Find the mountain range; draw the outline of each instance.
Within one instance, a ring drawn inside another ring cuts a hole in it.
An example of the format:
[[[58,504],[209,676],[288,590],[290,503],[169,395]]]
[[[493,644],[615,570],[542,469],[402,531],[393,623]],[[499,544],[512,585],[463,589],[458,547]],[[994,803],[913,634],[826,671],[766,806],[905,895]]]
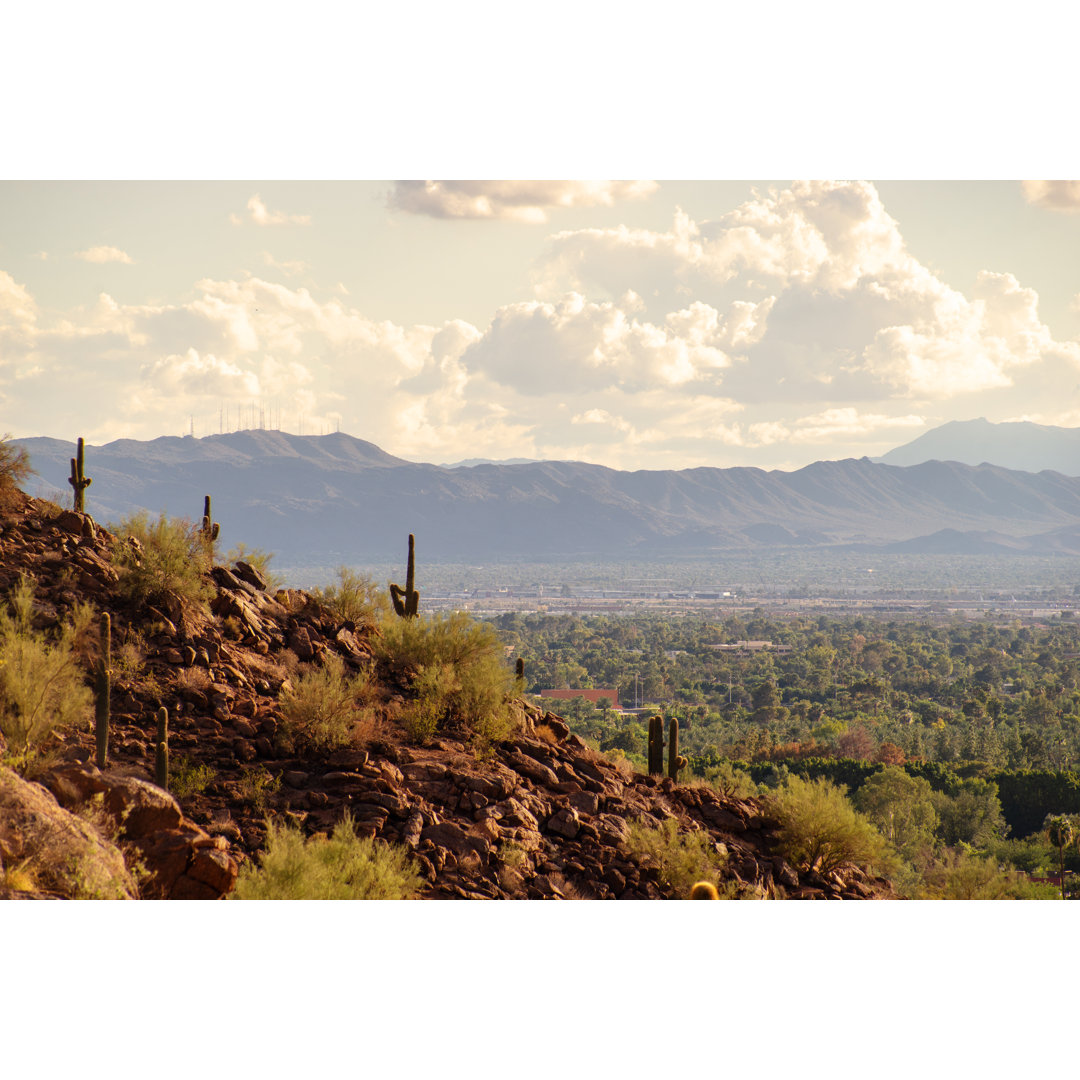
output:
[[[931,460],[955,461],[971,465],[990,463],[1011,469],[1032,472],[1054,470],[1069,476],[1080,476],[1080,428],[1055,427],[1024,421],[994,423],[982,418],[948,422],[874,460],[885,464],[908,466]]]
[[[252,430],[201,438],[164,437],[149,441],[122,440],[86,449],[86,470],[94,482],[87,492],[87,510],[104,523],[141,510],[198,519],[207,492],[226,547],[239,542],[275,552],[278,566],[355,565],[400,559],[407,533],[415,533],[424,558],[435,561],[666,559],[755,549],[859,545],[910,552],[1080,554],[1080,479],[1048,471],[1034,473],[944,460],[900,467],[863,458],[817,462],[791,473],[750,468],[621,471],[569,460],[449,468],[403,460],[350,435],[298,436],[277,431]],[[39,476],[30,489],[69,506],[68,472],[75,444],[50,438],[21,439]]]

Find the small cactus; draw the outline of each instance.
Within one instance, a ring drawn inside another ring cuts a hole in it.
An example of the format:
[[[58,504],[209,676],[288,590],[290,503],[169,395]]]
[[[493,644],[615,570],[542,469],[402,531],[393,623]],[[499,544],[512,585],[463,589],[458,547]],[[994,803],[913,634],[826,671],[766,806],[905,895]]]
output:
[[[393,605],[396,612],[400,617],[414,617],[418,616],[419,593],[414,587],[414,574],[415,570],[414,553],[414,535],[409,533],[406,584],[404,589],[392,582],[389,586]]]
[[[692,888],[689,897],[692,900],[719,900],[719,895],[715,885],[707,881],[699,881]]]
[[[672,717],[669,722],[668,763],[668,775],[670,779],[677,782],[679,770],[685,768],[688,762],[686,757],[679,755],[678,750],[678,718]]]
[[[77,441],[77,457],[70,459],[71,469],[71,474],[68,481],[74,491],[73,507],[75,511],[81,513],[85,512],[84,507],[84,499],[85,489],[93,482],[90,477],[85,476],[84,469],[84,437],[79,437]]]
[[[201,532],[207,545],[210,546],[218,539],[220,528],[219,524],[212,521],[211,498],[210,494],[204,497],[204,511],[201,526]]]
[[[663,775],[663,724],[662,717],[658,715],[649,719],[648,750],[648,769],[649,775]]]
[[[155,783],[168,792],[169,780],[168,716],[168,709],[162,706],[157,713],[157,735],[155,769]]]
[[[111,677],[111,616],[107,611],[101,614],[100,629],[100,651],[95,674],[95,709],[96,763],[98,768],[103,769],[107,766],[110,719]]]

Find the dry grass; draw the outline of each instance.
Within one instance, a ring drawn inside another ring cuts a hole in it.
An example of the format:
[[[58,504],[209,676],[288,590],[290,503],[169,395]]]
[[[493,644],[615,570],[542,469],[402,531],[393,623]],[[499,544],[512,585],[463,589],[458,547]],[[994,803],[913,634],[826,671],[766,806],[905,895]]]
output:
[[[210,690],[213,684],[208,672],[204,668],[193,667],[179,669],[176,674],[175,685],[178,690],[188,689],[204,693]]]

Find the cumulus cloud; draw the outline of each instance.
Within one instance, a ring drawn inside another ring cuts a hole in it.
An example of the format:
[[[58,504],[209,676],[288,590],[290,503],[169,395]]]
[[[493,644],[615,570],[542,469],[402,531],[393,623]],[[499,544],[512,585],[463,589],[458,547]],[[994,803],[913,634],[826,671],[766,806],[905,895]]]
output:
[[[714,221],[698,223],[679,210],[667,232],[621,228],[563,231],[551,237],[538,274],[538,295],[548,299],[560,290],[621,296],[632,290],[646,306],[640,321],[676,326],[672,312],[707,305],[732,331],[723,345],[731,369],[715,383],[745,402],[856,401],[897,398],[937,399],[1012,386],[1018,369],[1060,357],[1080,365],[1080,344],[1056,341],[1038,315],[1038,297],[1009,274],[981,273],[968,296],[947,285],[907,251],[897,222],[888,215],[873,184],[859,182],[798,182],[785,189],[754,193],[753,198]],[[742,335],[733,331],[742,319]]]
[[[441,218],[498,219],[534,223],[546,222],[549,209],[575,207],[611,206],[620,201],[646,198],[659,187],[654,181],[484,180],[427,180],[423,181],[396,181],[387,201],[396,210]]]
[[[1080,181],[1072,180],[1024,180],[1022,184],[1022,191],[1027,201],[1032,204],[1049,210],[1070,213],[1080,212]]]
[[[75,257],[84,261],[97,264],[114,263],[130,264],[134,261],[126,252],[113,246],[103,245],[93,247],[76,253]]]
[[[747,316],[741,309],[730,323],[708,305],[696,302],[667,316],[660,324],[639,320],[614,302],[587,302],[579,293],[569,293],[556,303],[529,301],[500,307],[484,335],[466,349],[463,359],[470,369],[481,371],[494,380],[525,394],[570,393],[615,388],[640,391],[656,387],[678,387],[694,382],[709,384],[731,361],[724,348],[746,334]]]
[[[247,220],[259,226],[290,225],[309,225],[311,220],[310,215],[296,214],[290,214],[279,211],[271,211],[266,205],[257,192],[246,203],[247,217],[236,213],[230,214],[230,221],[235,225],[241,225]]]

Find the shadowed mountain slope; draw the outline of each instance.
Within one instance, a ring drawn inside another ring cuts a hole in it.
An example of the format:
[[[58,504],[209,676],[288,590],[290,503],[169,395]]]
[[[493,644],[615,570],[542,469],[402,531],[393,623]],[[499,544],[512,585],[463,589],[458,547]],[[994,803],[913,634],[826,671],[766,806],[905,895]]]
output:
[[[860,459],[818,462],[792,473],[751,468],[623,471],[577,462],[544,462],[451,468],[404,461],[350,435],[296,436],[267,431],[249,431],[205,438],[163,438],[144,443],[126,440],[86,449],[87,472],[95,481],[87,494],[87,509],[100,520],[114,520],[139,509],[195,518],[202,513],[202,495],[210,493],[226,544],[242,541],[272,549],[284,565],[370,562],[398,558],[402,535],[412,532],[423,539],[424,557],[437,560],[538,558],[661,558],[772,546],[894,544],[950,529],[1027,537],[1080,524],[1080,480],[1050,471],[1034,474],[939,460],[903,468]],[[74,445],[51,439],[22,439],[41,478],[36,490],[66,503],[68,466]]]

